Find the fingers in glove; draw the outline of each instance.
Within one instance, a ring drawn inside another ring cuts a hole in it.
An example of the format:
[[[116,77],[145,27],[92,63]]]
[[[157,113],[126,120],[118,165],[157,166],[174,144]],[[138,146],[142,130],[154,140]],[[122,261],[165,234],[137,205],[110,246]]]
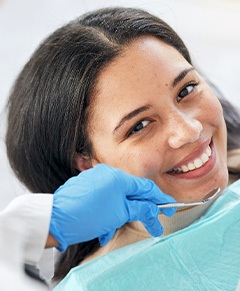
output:
[[[159,207],[160,211],[165,215],[169,217],[170,217],[176,212],[176,208],[167,208],[161,209],[160,205]]]
[[[150,235],[155,236],[160,236],[163,232],[163,228],[158,218],[159,210],[159,208],[153,203],[149,201],[141,201],[135,200],[131,201],[131,199],[128,203],[130,219],[130,221],[140,221],[144,226],[146,228]]]

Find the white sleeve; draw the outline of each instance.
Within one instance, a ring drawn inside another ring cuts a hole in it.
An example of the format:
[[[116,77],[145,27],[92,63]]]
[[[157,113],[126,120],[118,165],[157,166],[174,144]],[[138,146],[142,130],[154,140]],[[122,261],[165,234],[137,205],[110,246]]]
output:
[[[32,264],[38,263],[43,252],[49,231],[49,227],[52,209],[53,198],[53,194],[26,194],[18,197],[13,200],[3,212],[1,212],[1,217],[4,217],[4,221],[8,221],[8,218],[23,228],[24,237],[23,240],[24,254],[23,254],[25,263]]]

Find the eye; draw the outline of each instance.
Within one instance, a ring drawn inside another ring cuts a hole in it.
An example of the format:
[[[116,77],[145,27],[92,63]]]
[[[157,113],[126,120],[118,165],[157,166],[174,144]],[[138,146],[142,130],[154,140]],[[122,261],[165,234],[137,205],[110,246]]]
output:
[[[178,95],[177,101],[179,102],[182,99],[191,93],[194,89],[194,87],[198,85],[198,83],[196,82],[192,82],[188,84],[182,89],[181,90]]]
[[[131,129],[128,133],[127,136],[129,136],[136,133],[140,131],[147,126],[150,122],[149,120],[143,120],[139,122],[132,128]]]

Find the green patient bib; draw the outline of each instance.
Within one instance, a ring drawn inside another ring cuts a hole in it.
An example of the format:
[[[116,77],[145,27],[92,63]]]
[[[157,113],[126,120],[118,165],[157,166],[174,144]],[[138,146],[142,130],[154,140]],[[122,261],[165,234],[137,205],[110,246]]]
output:
[[[219,197],[202,217],[191,225],[184,229],[165,237],[153,238],[136,243],[117,250],[83,265],[73,268],[67,276],[55,287],[54,291],[67,290],[103,290],[120,291],[131,290],[142,290],[151,291],[162,290],[166,291],[171,290],[188,290],[210,291],[212,290],[235,291],[237,287],[240,277],[240,179],[224,191],[224,193]]]

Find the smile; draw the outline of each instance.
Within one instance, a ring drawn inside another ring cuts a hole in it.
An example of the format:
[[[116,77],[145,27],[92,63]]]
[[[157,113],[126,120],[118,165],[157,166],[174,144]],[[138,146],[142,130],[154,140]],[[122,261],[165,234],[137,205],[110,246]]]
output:
[[[184,173],[195,170],[200,168],[207,163],[211,156],[212,152],[210,146],[208,146],[205,151],[205,152],[201,154],[202,155],[196,158],[192,161],[189,162],[185,165],[180,166],[176,168],[174,168],[169,172],[172,173]]]

